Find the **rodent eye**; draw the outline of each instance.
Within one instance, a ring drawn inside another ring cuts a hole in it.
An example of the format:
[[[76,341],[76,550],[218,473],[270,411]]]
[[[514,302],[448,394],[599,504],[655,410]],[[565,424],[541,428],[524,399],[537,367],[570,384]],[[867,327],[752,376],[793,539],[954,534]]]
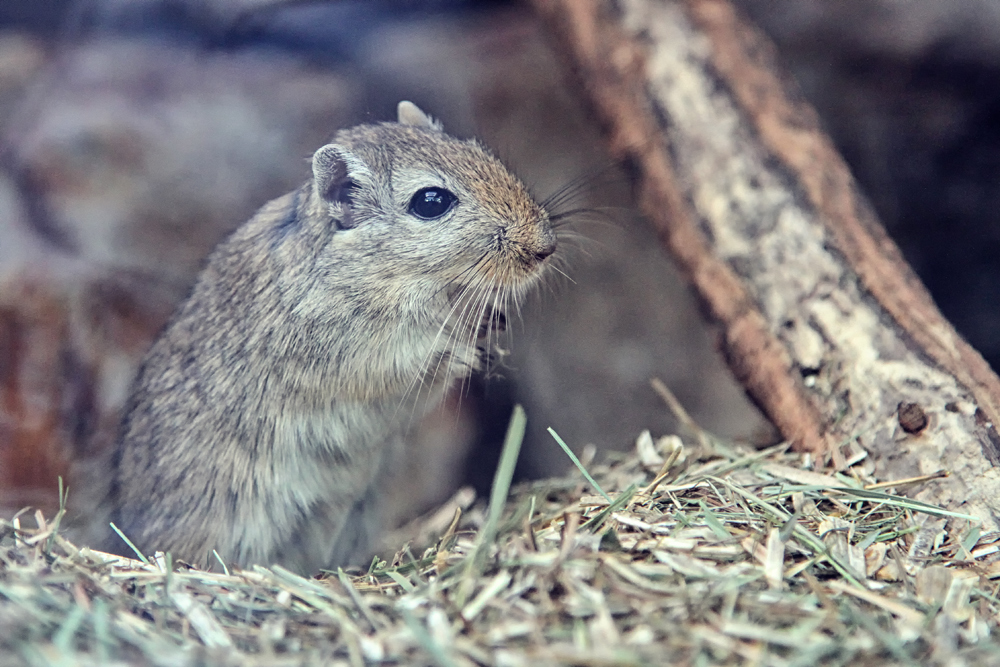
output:
[[[411,197],[408,212],[423,220],[430,220],[439,218],[449,211],[457,201],[457,196],[445,188],[428,187],[418,191]]]

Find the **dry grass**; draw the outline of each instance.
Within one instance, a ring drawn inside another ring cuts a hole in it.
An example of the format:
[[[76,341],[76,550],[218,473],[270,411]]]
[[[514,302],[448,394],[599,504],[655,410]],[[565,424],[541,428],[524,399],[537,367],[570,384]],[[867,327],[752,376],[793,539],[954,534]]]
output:
[[[296,665],[300,664],[513,665],[983,665],[1000,663],[997,629],[1000,534],[982,535],[967,518],[897,496],[894,487],[934,484],[933,478],[892,483],[872,479],[862,452],[841,462],[841,470],[822,469],[781,446],[758,452],[719,442],[689,424],[690,439],[640,437],[635,454],[584,464],[601,490],[593,488],[579,473],[517,487],[508,495],[509,474],[519,441],[515,423],[495,486],[493,510],[473,509],[428,548],[404,547],[391,563],[375,562],[367,573],[336,573],[310,580],[276,567],[219,574],[194,570],[161,556],[147,563],[77,548],[58,533],[59,517],[47,523],[40,514],[0,524],[0,664]]]

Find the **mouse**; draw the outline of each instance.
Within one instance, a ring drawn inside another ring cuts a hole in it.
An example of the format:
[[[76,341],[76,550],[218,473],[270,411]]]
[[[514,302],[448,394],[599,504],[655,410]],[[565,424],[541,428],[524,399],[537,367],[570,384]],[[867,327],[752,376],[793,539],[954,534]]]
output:
[[[111,522],[143,553],[162,551],[196,566],[212,568],[218,560],[239,567],[279,564],[301,574],[361,562],[380,531],[380,489],[413,423],[441,403],[447,392],[489,363],[491,341],[506,327],[506,306],[518,303],[545,275],[558,245],[551,218],[520,179],[478,140],[456,138],[416,105],[405,100],[397,106],[397,120],[344,128],[311,156],[311,178],[298,189],[268,203],[218,245],[208,257],[193,288],[148,351],[133,382],[113,452],[107,504]],[[119,537],[113,550],[126,555]]]

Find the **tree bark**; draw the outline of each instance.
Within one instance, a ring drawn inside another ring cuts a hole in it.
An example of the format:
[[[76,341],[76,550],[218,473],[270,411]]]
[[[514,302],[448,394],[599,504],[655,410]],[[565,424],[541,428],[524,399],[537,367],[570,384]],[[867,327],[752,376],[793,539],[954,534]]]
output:
[[[777,65],[774,47],[724,0],[534,0],[607,136],[612,151],[631,171],[641,208],[721,329],[721,347],[736,377],[788,440],[800,449],[832,456],[834,463],[846,464],[845,448],[863,449],[882,480],[948,472],[949,476],[910,490],[916,497],[981,517],[984,530],[996,530],[1000,521],[1000,436],[1000,379],[947,322],[883,228],[809,106]]]

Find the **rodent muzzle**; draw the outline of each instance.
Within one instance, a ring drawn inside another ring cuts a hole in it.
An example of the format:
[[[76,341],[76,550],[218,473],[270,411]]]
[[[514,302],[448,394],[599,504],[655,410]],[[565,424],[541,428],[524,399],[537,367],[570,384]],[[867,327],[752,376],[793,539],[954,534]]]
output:
[[[543,261],[556,252],[557,244],[554,237],[546,242],[543,246],[534,251],[534,256],[536,260],[540,262]]]

